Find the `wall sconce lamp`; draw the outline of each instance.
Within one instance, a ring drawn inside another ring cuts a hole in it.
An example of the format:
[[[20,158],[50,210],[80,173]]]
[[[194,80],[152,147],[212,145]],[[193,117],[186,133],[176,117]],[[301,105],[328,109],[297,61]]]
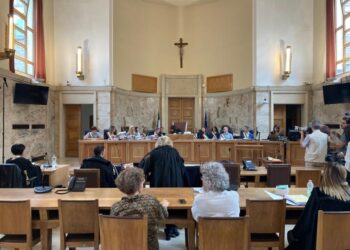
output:
[[[83,53],[82,48],[80,45],[77,49],[76,60],[76,75],[78,79],[83,80],[84,80],[83,67]]]
[[[284,53],[283,70],[282,79],[285,80],[290,76],[291,72],[291,59],[292,55],[291,50],[291,46],[287,46],[285,49]]]
[[[8,15],[8,24],[6,29],[5,40],[6,48],[5,46],[4,52],[0,52],[0,60],[3,60],[8,59],[14,57],[15,53],[14,44],[14,26],[13,15]]]

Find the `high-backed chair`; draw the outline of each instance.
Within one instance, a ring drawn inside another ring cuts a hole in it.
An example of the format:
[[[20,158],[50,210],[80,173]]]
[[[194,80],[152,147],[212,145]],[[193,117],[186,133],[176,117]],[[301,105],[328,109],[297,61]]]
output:
[[[286,204],[285,200],[251,200],[247,199],[246,202],[246,213],[249,217],[250,225],[251,247],[277,247],[281,250],[284,249],[284,240],[286,208]]]
[[[296,170],[296,187],[306,187],[307,184],[309,180],[312,180],[314,186],[319,186],[321,181],[321,170],[315,169],[317,170]]]
[[[98,215],[99,211],[98,204],[98,200],[91,200],[83,201],[77,200],[73,201],[69,200],[58,200],[59,215],[60,229],[60,242],[61,250],[66,249],[66,247],[72,248],[81,247],[92,247],[96,250],[100,249],[99,248],[99,232]]]
[[[225,169],[229,176],[230,182],[230,189],[237,190],[240,186],[240,164],[231,162],[222,162],[223,165]]]
[[[0,201],[0,234],[4,235],[0,240],[0,248],[31,249],[36,244],[40,241],[40,232],[38,229],[32,230],[32,220],[30,203],[29,199],[25,201]]]
[[[79,177],[85,177],[86,179],[86,187],[89,188],[99,188],[100,186],[100,170],[98,169],[74,169],[74,176]]]
[[[141,217],[120,217],[101,215],[99,217],[100,228],[101,242],[101,249],[104,250],[110,249],[119,250],[128,250],[130,249],[147,250],[147,246],[148,224],[147,225],[148,218],[147,216]]]
[[[243,217],[236,218],[220,217],[200,217],[198,223],[198,244],[199,250],[211,250],[215,249],[226,250],[248,250],[250,246],[249,241],[249,220],[247,216]]]
[[[23,180],[23,178],[21,170],[16,164],[12,164],[6,163],[8,164],[0,164],[0,188],[21,188],[25,186],[26,180]]]
[[[286,185],[290,186],[291,166],[290,164],[270,164],[266,166],[267,170],[267,186],[270,187],[274,187],[278,185]]]
[[[318,214],[317,232],[316,243],[316,250],[339,250],[350,249],[350,238],[348,236],[350,229],[350,211],[342,212],[325,212],[319,209]]]

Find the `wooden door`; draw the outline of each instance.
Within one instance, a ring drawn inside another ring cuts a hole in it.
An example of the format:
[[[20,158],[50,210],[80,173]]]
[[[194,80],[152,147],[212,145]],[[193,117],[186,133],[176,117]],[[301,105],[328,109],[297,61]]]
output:
[[[169,98],[168,101],[168,120],[169,130],[170,132],[170,127],[173,123],[178,122],[187,122],[187,131],[193,131],[194,125],[194,98]]]
[[[79,149],[78,144],[78,140],[80,139],[81,127],[81,105],[65,105],[65,156],[68,157],[78,157],[78,153]]]
[[[273,126],[276,125],[278,125],[280,128],[280,133],[281,131],[284,135],[286,131],[286,105],[274,105],[274,122]]]

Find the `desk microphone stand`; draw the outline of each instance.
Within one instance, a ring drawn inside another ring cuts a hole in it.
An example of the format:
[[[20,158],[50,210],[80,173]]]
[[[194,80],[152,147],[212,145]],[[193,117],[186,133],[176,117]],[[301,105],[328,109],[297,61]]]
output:
[[[3,99],[2,106],[2,162],[4,165],[5,161],[5,127],[5,86],[8,87],[7,80],[6,82],[6,77],[3,77],[2,92],[2,101]]]

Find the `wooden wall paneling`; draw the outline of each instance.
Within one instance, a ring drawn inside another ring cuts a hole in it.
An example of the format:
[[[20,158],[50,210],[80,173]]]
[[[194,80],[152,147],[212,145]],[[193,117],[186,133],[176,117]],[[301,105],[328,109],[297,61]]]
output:
[[[126,159],[126,144],[121,142],[108,142],[107,145],[108,143],[107,149],[105,149],[108,158],[112,163],[113,164],[122,164],[127,162]]]
[[[264,157],[268,157],[269,156],[275,158],[281,159],[283,161],[285,160],[284,151],[284,146],[283,142],[264,141],[261,141],[260,144],[263,145],[264,149],[263,151],[264,153]]]
[[[216,144],[216,154],[217,160],[228,160],[236,162],[235,161],[234,154],[235,146],[234,142],[222,142]]]
[[[201,140],[203,141],[195,141],[194,144],[194,162],[202,163],[214,160],[213,152],[215,152],[216,151],[212,151],[212,146],[214,143],[207,141]]]
[[[176,141],[174,143],[174,148],[176,148],[181,156],[184,160],[186,162],[193,162],[192,158],[193,159],[194,158],[193,155],[194,155],[193,150],[193,142],[191,143],[183,141],[182,142]]]
[[[287,163],[293,165],[304,166],[305,164],[304,158],[305,154],[305,149],[300,146],[299,142],[288,142],[287,145]]]
[[[227,75],[222,75],[207,77],[207,92],[210,93],[222,92],[231,91],[233,90],[233,75],[231,74],[225,74]]]
[[[132,89],[133,91],[151,93],[157,93],[157,77],[148,76],[135,74],[132,74]]]
[[[150,143],[147,141],[130,141],[128,144],[129,153],[129,157],[128,161],[131,162],[140,162],[147,153],[150,152]]]

